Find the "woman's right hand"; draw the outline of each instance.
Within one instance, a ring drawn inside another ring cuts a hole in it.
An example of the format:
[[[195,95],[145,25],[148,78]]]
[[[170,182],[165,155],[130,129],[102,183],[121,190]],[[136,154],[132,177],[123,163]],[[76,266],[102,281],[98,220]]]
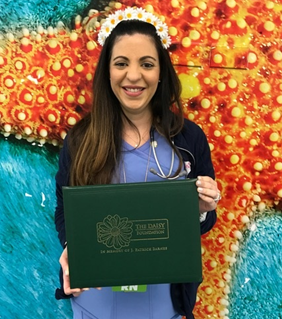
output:
[[[69,270],[68,257],[67,246],[63,251],[60,257],[59,261],[61,265],[63,272],[63,285],[64,291],[66,295],[71,295],[71,293],[74,297],[78,297],[83,291],[89,290],[89,288],[85,288],[81,289],[79,288],[71,289],[70,286]]]

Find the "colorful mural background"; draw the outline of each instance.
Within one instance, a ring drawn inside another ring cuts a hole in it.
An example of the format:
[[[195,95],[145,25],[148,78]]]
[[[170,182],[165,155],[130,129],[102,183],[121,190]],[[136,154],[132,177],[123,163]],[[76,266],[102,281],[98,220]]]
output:
[[[127,5],[140,6],[161,16],[169,26],[173,44],[170,48],[171,57],[183,86],[182,98],[186,117],[201,125],[208,137],[218,180],[223,196],[218,208],[218,221],[215,229],[203,238],[204,281],[199,291],[195,317],[232,319],[251,318],[282,318],[281,275],[281,222],[282,172],[281,137],[282,87],[282,4],[281,0],[259,2],[254,0],[194,1],[190,0],[152,1],[126,0],[121,3],[114,2],[108,3],[85,1],[48,1],[44,2],[2,1],[0,6],[3,17],[0,22],[0,127],[2,135],[0,142],[1,216],[0,284],[5,288],[0,295],[0,318],[70,318],[69,302],[56,302],[53,297],[57,283],[58,259],[60,251],[53,223],[53,215],[55,204],[54,183],[59,147],[67,132],[87,111],[91,102],[91,81],[100,49],[96,42],[100,22],[107,13]]]

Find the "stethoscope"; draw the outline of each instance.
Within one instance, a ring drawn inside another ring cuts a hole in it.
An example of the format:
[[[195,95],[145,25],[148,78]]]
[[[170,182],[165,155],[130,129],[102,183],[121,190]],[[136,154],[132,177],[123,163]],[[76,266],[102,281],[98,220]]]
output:
[[[154,138],[154,130],[155,129],[151,128],[150,133],[150,143],[152,148],[154,159],[158,168],[159,172],[159,174],[155,169],[151,168],[150,167],[150,172],[154,174],[163,179],[171,180],[175,180],[183,176],[187,176],[187,172],[184,170],[174,177],[171,177],[175,159],[175,153],[173,149],[172,150],[171,161],[169,173],[166,176],[164,173],[160,165],[156,152],[156,147],[157,143]],[[174,144],[174,140],[172,140],[173,145]]]

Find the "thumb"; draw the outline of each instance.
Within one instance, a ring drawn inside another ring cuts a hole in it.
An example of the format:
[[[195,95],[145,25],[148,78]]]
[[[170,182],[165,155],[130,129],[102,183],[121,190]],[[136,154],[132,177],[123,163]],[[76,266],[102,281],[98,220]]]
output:
[[[68,267],[69,269],[68,264],[68,259],[67,246],[62,253],[60,258],[59,261],[64,272],[67,270],[67,272],[69,272]]]

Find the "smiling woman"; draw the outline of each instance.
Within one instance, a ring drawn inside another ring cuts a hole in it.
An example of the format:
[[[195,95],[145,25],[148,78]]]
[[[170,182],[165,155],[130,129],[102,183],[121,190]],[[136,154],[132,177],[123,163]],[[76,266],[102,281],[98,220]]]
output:
[[[181,86],[167,50],[170,41],[167,32],[167,26],[151,14],[140,8],[127,8],[108,17],[102,26],[98,39],[103,46],[94,75],[93,90],[95,92],[91,112],[69,131],[61,153],[56,181],[57,205],[55,215],[56,226],[63,249],[60,259],[62,268],[61,277],[62,286],[57,291],[57,298],[71,298],[74,319],[82,319],[86,314],[92,318],[115,319],[145,319],[153,317],[165,319],[180,318],[183,314],[188,319],[194,318],[192,311],[195,303],[198,283],[183,284],[185,291],[182,298],[182,286],[166,283],[148,286],[147,291],[137,295],[132,293],[123,294],[105,286],[100,290],[82,287],[71,288],[68,267],[68,248],[66,240],[62,187],[118,183],[133,183],[163,181],[169,179],[195,178],[199,199],[199,209],[195,213],[199,214],[202,234],[209,231],[215,223],[217,200],[219,191],[214,176],[214,172],[207,140],[201,128],[192,122],[184,119],[180,97]],[[105,222],[100,238],[106,241],[112,249],[120,249],[126,242],[130,233],[128,229],[123,229],[126,221],[113,220]],[[162,224],[150,224],[149,233],[163,232]],[[166,247],[155,247],[155,251],[164,250]],[[151,131],[154,137],[154,141],[149,140]],[[151,199],[144,196],[143,200],[147,201]],[[159,156],[157,161],[155,147]],[[157,173],[159,169],[163,175]],[[177,112],[172,111],[177,108]]]

